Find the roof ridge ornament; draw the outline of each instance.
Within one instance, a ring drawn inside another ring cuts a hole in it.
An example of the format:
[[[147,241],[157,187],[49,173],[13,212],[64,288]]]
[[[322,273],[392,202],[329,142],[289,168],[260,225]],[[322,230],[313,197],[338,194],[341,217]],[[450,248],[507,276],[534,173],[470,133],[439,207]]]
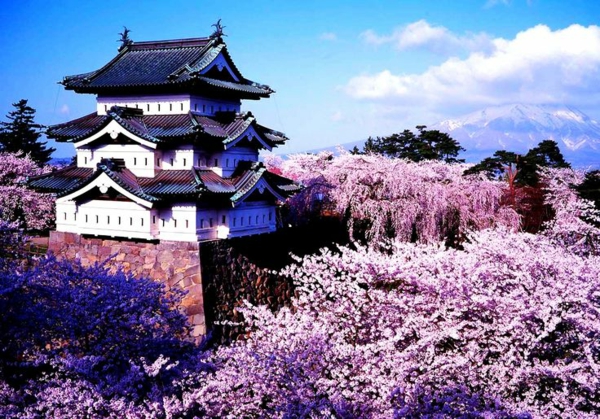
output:
[[[129,34],[131,31],[125,26],[123,26],[124,29],[122,33],[118,34],[122,37],[116,42],[121,42],[121,44],[119,48],[118,49],[119,52],[125,48],[133,43],[133,39],[129,38]]]
[[[210,26],[215,27],[215,30],[210,36],[211,39],[216,39],[221,40],[222,36],[228,36],[224,34],[223,29],[226,27],[221,25],[221,19],[220,19],[214,24]]]

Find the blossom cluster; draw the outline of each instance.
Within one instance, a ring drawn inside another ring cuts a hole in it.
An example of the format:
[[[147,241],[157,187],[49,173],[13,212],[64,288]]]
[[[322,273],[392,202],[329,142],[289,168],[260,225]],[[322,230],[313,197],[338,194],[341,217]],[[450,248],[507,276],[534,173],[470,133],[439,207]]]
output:
[[[472,234],[464,250],[447,249],[439,244],[421,245],[395,242],[385,252],[364,247],[342,248],[337,253],[325,250],[319,255],[308,256],[286,270],[297,282],[297,294],[292,309],[284,308],[277,313],[249,305],[242,309],[248,323],[248,338],[218,349],[212,357],[218,371],[190,397],[214,417],[244,417],[265,415],[271,417],[403,417],[427,414],[466,415],[492,417],[596,417],[600,411],[600,346],[597,339],[600,333],[600,259],[569,253],[544,236],[498,230],[488,230]]]
[[[28,189],[25,184],[27,178],[39,175],[52,169],[49,167],[41,168],[28,156],[21,157],[11,153],[0,153],[0,219],[5,221],[16,222],[22,227],[29,229],[42,230],[50,228],[54,223],[55,216],[54,205],[54,198],[49,194],[42,194]]]
[[[290,206],[299,217],[303,217],[318,204],[324,203],[339,215],[347,215],[350,232],[358,225],[364,227],[367,241],[376,242],[387,237],[394,237],[402,241],[418,241],[424,243],[431,243],[454,236],[465,235],[470,231],[499,226],[517,229],[519,225],[519,216],[510,206],[502,205],[502,200],[506,187],[505,183],[490,180],[481,175],[463,176],[466,166],[459,164],[448,164],[437,161],[424,161],[419,163],[376,155],[357,155],[343,154],[334,158],[331,153],[324,152],[316,155],[310,154],[291,155],[288,160],[267,159],[266,163],[271,170],[281,171],[283,175],[302,183],[305,187],[304,191],[291,199]]]

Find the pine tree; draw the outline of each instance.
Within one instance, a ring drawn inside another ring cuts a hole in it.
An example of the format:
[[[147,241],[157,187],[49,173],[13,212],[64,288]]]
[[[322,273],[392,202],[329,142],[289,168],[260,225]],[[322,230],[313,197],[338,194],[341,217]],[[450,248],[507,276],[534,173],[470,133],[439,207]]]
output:
[[[384,155],[388,157],[403,158],[416,162],[427,160],[437,160],[452,163],[463,162],[465,161],[457,158],[458,154],[465,149],[455,140],[448,135],[437,130],[427,130],[425,125],[420,125],[416,127],[418,131],[418,136],[408,129],[400,133],[395,133],[386,137],[369,138],[366,142],[363,148],[363,153],[371,153]]]
[[[46,147],[46,142],[38,141],[42,133],[43,126],[34,122],[35,110],[29,106],[26,99],[22,99],[18,102],[12,104],[16,109],[7,115],[8,122],[0,122],[0,152],[4,152],[19,153],[19,157],[29,154],[36,163],[41,166],[45,165],[51,159],[51,155],[56,149]]]

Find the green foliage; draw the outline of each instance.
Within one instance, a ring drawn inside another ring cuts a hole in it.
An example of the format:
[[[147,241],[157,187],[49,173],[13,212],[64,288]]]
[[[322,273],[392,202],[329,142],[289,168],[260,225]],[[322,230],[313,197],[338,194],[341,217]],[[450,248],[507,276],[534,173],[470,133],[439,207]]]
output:
[[[46,142],[38,141],[42,133],[43,126],[34,122],[35,110],[27,105],[27,99],[22,99],[18,102],[12,104],[16,109],[7,115],[8,122],[0,122],[0,152],[18,153],[20,157],[29,154],[34,161],[41,167],[50,161],[51,155],[56,149],[46,147]]]
[[[596,209],[600,209],[600,170],[595,170],[590,172],[586,173],[584,181],[579,185],[576,189],[580,197],[592,201],[594,204]]]
[[[535,147],[529,150],[525,155],[503,150],[499,150],[494,153],[492,157],[486,158],[466,171],[465,174],[471,174],[483,172],[489,179],[505,179],[509,173],[517,173],[513,181],[520,186],[536,186],[539,181],[538,169],[541,167],[562,168],[569,168],[570,164],[565,160],[556,142],[552,140],[544,140]]]
[[[465,161],[456,158],[460,151],[466,150],[459,143],[448,135],[437,130],[427,130],[425,125],[420,125],[416,127],[418,131],[418,135],[408,130],[385,137],[368,138],[364,145],[362,154],[372,153],[384,155],[389,157],[404,158],[416,162],[427,160],[437,160],[449,163],[455,163]],[[351,153],[358,154],[357,148]]]

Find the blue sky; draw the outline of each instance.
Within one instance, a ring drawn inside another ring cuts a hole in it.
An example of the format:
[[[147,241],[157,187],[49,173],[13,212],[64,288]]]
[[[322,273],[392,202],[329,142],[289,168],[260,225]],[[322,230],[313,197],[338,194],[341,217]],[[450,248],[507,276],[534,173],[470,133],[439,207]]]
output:
[[[272,86],[277,91],[270,99],[243,102],[242,110],[251,110],[261,124],[286,133],[291,141],[279,151],[288,153],[345,143],[414,128],[417,124],[430,124],[489,106],[516,102],[552,104],[559,103],[577,107],[598,121],[600,114],[600,2],[592,0],[533,0],[399,1],[311,0],[296,2],[268,0],[227,1],[33,1],[5,1],[0,11],[0,43],[4,55],[0,63],[0,117],[4,120],[13,103],[24,97],[37,111],[37,121],[46,125],[64,122],[94,111],[94,95],[82,95],[67,91],[57,84],[64,76],[95,70],[116,55],[118,34],[127,25],[134,41],[156,40],[207,36],[213,31],[211,25],[221,18],[231,56],[246,78]],[[72,146],[60,145],[56,157],[73,155]]]

